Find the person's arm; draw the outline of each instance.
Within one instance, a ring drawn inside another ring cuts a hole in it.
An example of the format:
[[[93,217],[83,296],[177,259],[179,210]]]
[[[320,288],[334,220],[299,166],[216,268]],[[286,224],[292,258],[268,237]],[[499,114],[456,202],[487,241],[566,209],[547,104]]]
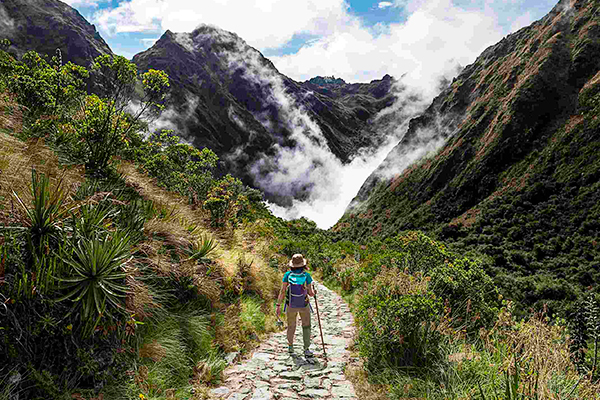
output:
[[[276,315],[279,316],[282,302],[283,302],[285,294],[287,290],[288,284],[288,282],[283,282],[282,285],[277,301],[277,304]]]
[[[307,292],[310,297],[314,297],[316,293],[315,289],[314,288],[312,281],[308,286]]]

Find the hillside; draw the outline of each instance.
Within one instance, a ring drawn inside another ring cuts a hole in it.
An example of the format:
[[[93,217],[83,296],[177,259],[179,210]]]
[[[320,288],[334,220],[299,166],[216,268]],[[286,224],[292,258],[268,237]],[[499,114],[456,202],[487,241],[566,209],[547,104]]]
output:
[[[448,241],[452,248],[488,256],[489,269],[506,293],[526,307],[548,301],[556,309],[573,300],[586,288],[598,290],[600,255],[597,238],[600,233],[600,162],[598,150],[600,102],[600,5],[593,0],[566,1],[562,0],[544,18],[508,36],[486,50],[454,80],[450,86],[436,98],[423,115],[412,120],[404,139],[395,147],[375,173],[367,180],[343,217],[333,229],[340,237],[358,240],[368,237],[386,237],[405,229],[422,229]],[[410,155],[414,150],[445,140],[443,147],[410,165]]]
[[[168,31],[149,49],[135,56],[133,60],[141,72],[152,68],[166,71],[171,79],[171,111],[165,114],[162,123],[177,130],[197,147],[209,147],[227,163],[225,170],[235,173],[246,183],[262,188],[269,199],[282,203],[290,202],[292,198],[281,198],[277,190],[268,186],[260,187],[260,178],[278,167],[273,159],[281,151],[290,153],[307,151],[303,142],[307,140],[345,162],[361,148],[376,146],[383,140],[383,135],[371,121],[378,111],[392,104],[395,98],[391,91],[394,81],[390,76],[365,84],[348,84],[336,85],[336,89],[325,89],[307,82],[298,83],[280,73],[270,61],[235,34],[203,24],[191,33],[175,33]],[[306,186],[291,195],[298,198],[306,195]],[[257,160],[265,161],[256,165]]]
[[[32,50],[42,54],[54,56],[57,48],[61,50],[64,63],[70,61],[78,65],[89,66],[93,59],[102,54],[112,54],[112,51],[96,30],[94,26],[84,19],[79,12],[65,3],[57,0],[3,0],[0,4],[0,38],[8,38],[12,43],[10,52],[20,57],[27,51]]]

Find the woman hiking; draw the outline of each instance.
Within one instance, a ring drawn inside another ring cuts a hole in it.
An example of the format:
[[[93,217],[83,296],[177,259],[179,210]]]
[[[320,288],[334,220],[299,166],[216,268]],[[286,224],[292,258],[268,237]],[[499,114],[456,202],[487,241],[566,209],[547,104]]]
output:
[[[305,271],[307,263],[302,254],[294,254],[288,265],[290,269],[284,275],[280,292],[278,297],[277,304],[276,315],[280,316],[281,304],[285,296],[285,311],[287,315],[287,331],[288,349],[289,353],[294,353],[293,342],[296,329],[297,314],[300,314],[302,329],[304,349],[304,355],[310,357],[314,354],[309,350],[311,337],[311,323],[310,308],[308,296],[315,297],[315,291],[312,284],[313,280],[310,274]]]

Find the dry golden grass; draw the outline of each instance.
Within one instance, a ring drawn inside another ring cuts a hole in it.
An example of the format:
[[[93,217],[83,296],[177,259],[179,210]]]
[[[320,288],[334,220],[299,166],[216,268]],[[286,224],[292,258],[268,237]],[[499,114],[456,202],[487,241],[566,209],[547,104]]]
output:
[[[387,400],[390,398],[388,385],[374,384],[369,382],[369,374],[368,374],[360,361],[356,361],[348,364],[345,369],[345,376],[353,385],[358,398],[362,400]]]
[[[75,193],[80,184],[84,181],[84,172],[82,167],[72,168],[65,168],[59,164],[58,158],[51,149],[47,147],[41,139],[31,140],[25,143],[16,138],[5,133],[0,133],[0,224],[7,224],[20,221],[22,217],[22,211],[17,207],[12,192],[16,192],[27,205],[32,199],[30,190],[32,167],[39,173],[43,173],[50,178],[51,187],[61,186],[66,196],[63,206],[66,208],[70,206],[69,196]]]
[[[488,352],[493,353],[498,352],[499,342],[510,356],[506,358],[503,364],[498,366],[498,373],[509,371],[510,375],[515,375],[515,357],[520,369],[521,388],[527,396],[536,394],[540,400],[549,399],[559,399],[549,384],[558,373],[568,379],[579,382],[574,394],[575,398],[588,399],[597,399],[600,392],[600,383],[593,384],[588,377],[579,375],[571,359],[569,348],[570,341],[564,326],[552,325],[548,324],[544,313],[540,313],[519,325],[514,319],[511,313],[512,306],[510,302],[508,306],[502,310],[494,327],[489,331],[481,330],[480,335]],[[539,386],[536,392],[528,392],[529,388],[535,388],[537,380]]]
[[[17,134],[22,131],[23,123],[23,118],[22,107],[16,103],[14,96],[7,92],[2,92],[0,95],[0,131],[4,130],[12,134]]]
[[[139,355],[143,358],[151,358],[154,362],[158,362],[162,360],[166,356],[167,352],[165,348],[155,340],[149,343],[145,343],[140,350]]]

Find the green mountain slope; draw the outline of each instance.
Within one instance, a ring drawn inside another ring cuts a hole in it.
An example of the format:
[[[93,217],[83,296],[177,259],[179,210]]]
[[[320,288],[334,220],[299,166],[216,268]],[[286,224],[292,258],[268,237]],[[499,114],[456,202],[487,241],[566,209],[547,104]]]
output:
[[[341,237],[353,239],[376,236],[390,236],[403,229],[421,229],[437,235],[455,248],[489,255],[490,269],[506,292],[526,306],[544,300],[561,307],[564,299],[573,299],[585,287],[593,287],[600,279],[600,254],[597,239],[600,229],[600,161],[599,157],[600,71],[600,29],[597,18],[600,8],[596,1],[562,1],[543,19],[511,35],[489,48],[461,73],[445,91],[435,99],[424,115],[412,121],[404,138],[365,184],[343,217],[333,229]],[[414,149],[448,138],[440,150],[407,167],[407,159]]]

